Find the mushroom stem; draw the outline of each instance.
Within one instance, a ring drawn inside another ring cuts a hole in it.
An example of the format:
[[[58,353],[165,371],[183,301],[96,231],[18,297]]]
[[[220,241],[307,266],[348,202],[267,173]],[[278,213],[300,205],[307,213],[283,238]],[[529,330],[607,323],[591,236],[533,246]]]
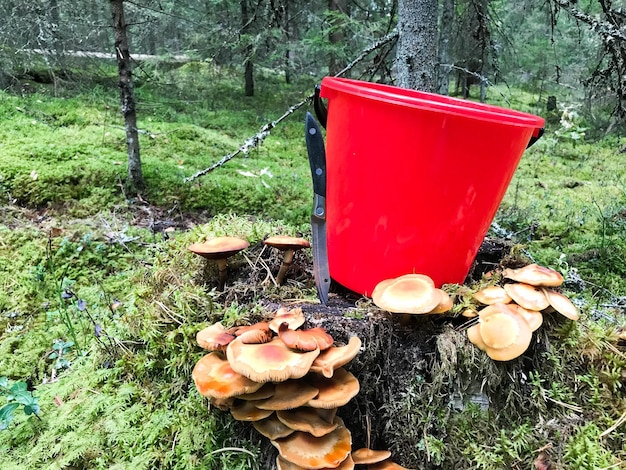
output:
[[[291,249],[284,250],[284,255],[283,260],[276,278],[277,285],[283,285],[287,272],[293,261],[295,250]]]
[[[227,281],[228,277],[227,261],[225,257],[221,259],[216,259],[218,270],[219,279],[218,282],[218,290],[223,292],[226,281]]]

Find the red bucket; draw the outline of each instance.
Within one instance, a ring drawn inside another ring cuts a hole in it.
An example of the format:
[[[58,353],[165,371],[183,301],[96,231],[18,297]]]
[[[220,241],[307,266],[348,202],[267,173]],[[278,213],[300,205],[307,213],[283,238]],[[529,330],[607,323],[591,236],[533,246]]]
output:
[[[409,273],[428,274],[439,287],[445,283],[463,283],[524,151],[532,137],[538,138],[545,121],[540,117],[503,108],[385,85],[346,79],[325,77],[322,82],[320,96],[328,100],[326,147],[327,169],[327,249],[331,277],[344,286],[367,296],[379,281]]]

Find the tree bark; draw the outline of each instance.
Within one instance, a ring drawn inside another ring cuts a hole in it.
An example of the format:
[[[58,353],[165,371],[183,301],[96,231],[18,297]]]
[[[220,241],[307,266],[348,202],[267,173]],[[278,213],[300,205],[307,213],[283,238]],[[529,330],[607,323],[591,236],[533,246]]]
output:
[[[437,72],[437,93],[444,95],[449,95],[449,90],[451,66],[450,47],[453,31],[454,12],[455,4],[454,0],[443,0],[441,19],[439,31],[438,57],[439,61]]]
[[[436,90],[437,37],[437,0],[399,0],[398,6],[399,22],[398,20],[399,38],[396,56],[397,78],[396,84],[401,87],[431,92]]]
[[[123,0],[110,0],[113,20],[113,27],[115,35],[115,46],[118,68],[118,86],[120,90],[121,111],[124,118],[127,145],[128,161],[128,184],[133,191],[142,192],[145,188],[142,171],[137,125],[136,109],[134,97],[132,74],[132,66],[130,55],[124,15]]]

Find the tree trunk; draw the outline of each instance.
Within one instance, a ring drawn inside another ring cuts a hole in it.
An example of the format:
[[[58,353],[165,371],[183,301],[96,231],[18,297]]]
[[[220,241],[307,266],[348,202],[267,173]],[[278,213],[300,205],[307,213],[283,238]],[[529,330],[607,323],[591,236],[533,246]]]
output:
[[[339,48],[344,41],[343,21],[339,16],[346,11],[346,4],[345,0],[329,0],[328,7],[331,15],[330,20],[330,30],[328,39],[331,47],[329,57],[329,75],[333,76],[343,69],[344,65],[338,57],[336,50]]]
[[[110,0],[113,19],[113,27],[115,35],[115,48],[117,58],[121,108],[124,118],[126,135],[128,159],[128,183],[133,191],[142,192],[145,188],[142,172],[138,135],[136,111],[133,88],[132,73],[132,67],[126,30],[126,24],[124,16],[123,0]]]
[[[244,86],[245,96],[254,96],[254,87],[253,64],[252,58],[253,50],[253,46],[249,38],[245,38],[247,43],[244,49]],[[251,20],[249,17],[248,4],[248,0],[240,0],[241,16],[242,27],[241,31],[244,36],[250,31]]]
[[[397,73],[397,85],[401,87],[431,92],[435,91],[436,83],[435,77],[437,56],[436,50],[437,36],[437,0],[399,0],[398,7],[399,19],[398,23],[399,37],[396,59]]]
[[[453,31],[454,12],[455,4],[454,0],[443,0],[441,19],[439,31],[439,48],[438,52],[439,64],[437,71],[437,93],[444,95],[448,95],[449,91],[451,67],[450,47]]]

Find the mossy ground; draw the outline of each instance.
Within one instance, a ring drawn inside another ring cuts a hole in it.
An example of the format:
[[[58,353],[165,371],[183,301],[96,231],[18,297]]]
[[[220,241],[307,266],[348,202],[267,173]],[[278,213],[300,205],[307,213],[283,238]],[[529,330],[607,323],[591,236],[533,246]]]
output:
[[[260,97],[244,99],[230,76],[198,63],[139,86],[141,137],[148,191],[143,200],[124,194],[124,139],[113,89],[101,87],[75,97],[55,98],[45,89],[23,96],[0,94],[0,176],[6,201],[0,209],[0,375],[31,382],[41,405],[40,420],[19,415],[0,436],[0,468],[169,468],[242,469],[271,468],[272,448],[248,427],[216,409],[209,412],[190,379],[191,369],[202,353],[194,342],[195,333],[210,322],[245,323],[263,317],[281,304],[303,306],[311,323],[327,327],[340,341],[357,331],[366,346],[351,366],[361,383],[362,393],[341,413],[353,432],[355,445],[389,446],[397,460],[412,468],[532,468],[537,457],[552,461],[553,468],[604,469],[626,460],[624,427],[610,428],[626,410],[624,344],[617,341],[617,329],[624,324],[626,211],[625,174],[615,138],[592,143],[566,141],[549,128],[547,136],[525,154],[497,218],[503,236],[509,236],[514,251],[569,273],[568,294],[582,304],[583,317],[579,324],[550,317],[523,358],[504,364],[493,363],[466,341],[459,318],[419,319],[405,326],[382,314],[369,302],[336,289],[329,311],[317,306],[309,253],[299,253],[286,286],[279,288],[271,282],[280,262],[279,255],[260,243],[268,233],[308,234],[311,189],[299,115],[275,130],[262,147],[189,185],[181,179],[213,163],[309,92],[309,83],[286,86],[269,76],[259,87]],[[224,233],[249,239],[251,248],[231,262],[229,287],[222,293],[215,292],[216,267],[186,251],[187,244]],[[50,357],[55,339],[76,342],[65,355],[67,366]],[[176,74],[175,87],[162,86]],[[524,94],[522,98],[530,105],[534,97]]]

